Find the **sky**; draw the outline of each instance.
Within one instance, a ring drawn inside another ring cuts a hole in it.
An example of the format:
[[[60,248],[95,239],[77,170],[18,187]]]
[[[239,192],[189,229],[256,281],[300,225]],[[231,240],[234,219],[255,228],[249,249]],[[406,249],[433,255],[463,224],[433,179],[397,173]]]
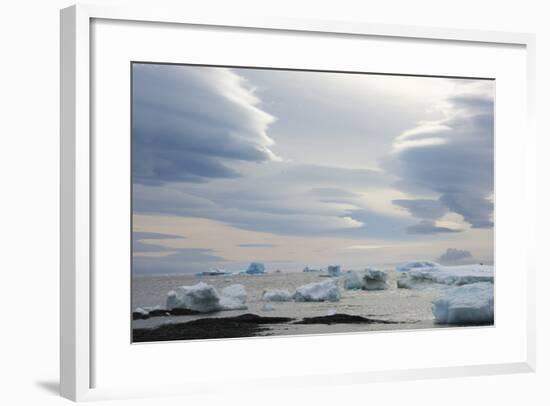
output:
[[[429,77],[149,64],[133,64],[132,135],[133,272],[140,274],[192,273],[217,268],[240,272],[253,260],[265,263],[267,270],[297,271],[308,265],[311,269],[337,263],[346,269],[362,269],[369,266],[388,267],[411,260],[430,260],[453,264],[493,261],[493,231],[494,81]]]

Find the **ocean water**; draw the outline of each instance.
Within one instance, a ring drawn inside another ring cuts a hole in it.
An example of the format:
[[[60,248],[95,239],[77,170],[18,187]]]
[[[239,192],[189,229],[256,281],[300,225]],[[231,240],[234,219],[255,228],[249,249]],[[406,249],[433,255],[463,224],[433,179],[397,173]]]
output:
[[[339,302],[269,302],[275,309],[271,311],[261,310],[265,303],[261,299],[263,291],[269,289],[286,289],[291,291],[304,284],[326,280],[316,272],[280,273],[269,273],[262,275],[231,275],[209,276],[182,275],[134,276],[132,284],[132,308],[151,306],[159,306],[165,308],[167,293],[173,288],[183,285],[192,285],[202,281],[214,286],[219,290],[229,285],[238,283],[246,286],[248,310],[224,311],[202,315],[155,317],[145,320],[134,320],[132,324],[133,328],[147,328],[168,322],[183,322],[204,317],[226,317],[249,313],[265,316],[289,317],[299,319],[306,317],[324,316],[334,313],[342,313],[398,322],[400,324],[362,324],[306,325],[281,324],[266,326],[270,328],[261,335],[288,335],[321,334],[349,332],[435,328],[444,327],[435,323],[431,309],[431,302],[439,296],[442,288],[436,285],[423,289],[398,289],[395,282],[399,276],[396,271],[387,271],[389,289],[378,291],[348,290],[341,289],[341,298]]]

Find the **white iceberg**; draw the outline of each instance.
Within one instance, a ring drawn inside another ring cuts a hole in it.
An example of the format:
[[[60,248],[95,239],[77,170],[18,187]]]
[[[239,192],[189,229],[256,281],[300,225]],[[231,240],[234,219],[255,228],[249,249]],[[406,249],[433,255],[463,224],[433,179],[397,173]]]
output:
[[[223,310],[240,310],[247,309],[246,302],[247,298],[247,294],[244,286],[240,284],[234,284],[226,287],[221,290],[220,304]]]
[[[383,290],[388,289],[387,279],[388,277],[387,273],[381,270],[375,269],[367,269],[363,277],[363,285],[362,289],[367,290]]]
[[[312,301],[314,302],[329,301],[334,302],[340,300],[340,294],[336,280],[326,280],[326,281],[307,284],[297,288],[293,295],[293,299],[298,302],[308,302]]]
[[[344,289],[349,290],[356,290],[363,289],[364,285],[364,280],[363,280],[365,273],[357,271],[348,271],[343,274],[340,279],[341,279]]]
[[[141,307],[139,307],[134,310],[134,313],[138,313],[144,316],[148,316],[149,315],[149,311]]]
[[[399,265],[396,267],[396,271],[399,272],[406,272],[414,269],[435,268],[442,266],[437,263],[430,261],[412,261],[414,262],[410,262]]]
[[[187,309],[207,313],[221,310],[220,297],[218,293],[214,287],[203,282],[199,282],[198,284],[189,286],[181,286],[176,288],[168,293],[167,301],[166,305],[168,310],[177,309]]]
[[[275,309],[276,308],[272,305],[268,303],[264,303],[261,309],[261,311],[265,312],[274,311]]]
[[[264,274],[265,272],[265,267],[263,263],[256,262],[252,262],[249,266],[245,272],[247,274]]]
[[[280,289],[274,289],[272,290],[265,290],[262,295],[262,300],[268,302],[287,302],[292,300],[292,296],[290,292],[288,290]]]
[[[198,276],[214,276],[227,275],[231,273],[229,272],[219,268],[215,268],[213,269],[208,270],[210,271],[205,271],[199,272],[194,275]]]
[[[444,292],[443,296],[437,299],[432,302],[432,311],[438,323],[466,325],[471,324],[488,324],[493,323],[494,317],[494,287],[493,283],[487,282],[480,282],[454,287],[449,289]]]
[[[439,265],[439,267],[414,269],[407,272],[403,272],[397,282],[398,288],[416,288],[428,286],[431,284],[440,284],[445,285],[458,286],[480,282],[494,282],[494,267],[491,265],[471,265],[449,266],[443,266]]]
[[[227,310],[246,309],[246,292],[243,285],[230,285],[222,290],[221,296],[214,287],[203,282],[199,282],[198,284],[189,286],[181,286],[176,288],[168,293],[166,305],[167,309],[186,309],[206,313]]]
[[[388,289],[387,279],[388,277],[387,273],[381,270],[368,268],[364,271],[346,271],[340,278],[342,282],[344,289],[349,290],[357,290],[361,289],[366,290],[383,290]]]

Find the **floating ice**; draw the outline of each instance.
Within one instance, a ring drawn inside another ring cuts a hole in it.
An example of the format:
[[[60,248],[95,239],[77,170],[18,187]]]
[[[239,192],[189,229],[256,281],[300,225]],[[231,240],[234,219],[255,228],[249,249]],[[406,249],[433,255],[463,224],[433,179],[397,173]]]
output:
[[[198,276],[214,276],[227,275],[231,273],[222,269],[216,268],[215,269],[211,269],[208,271],[199,272],[194,275]]]
[[[149,311],[141,307],[139,307],[134,310],[135,313],[138,313],[144,316],[148,316],[149,315]]]
[[[430,285],[431,284],[438,284],[459,286],[479,282],[494,282],[494,267],[491,265],[472,265],[450,266],[443,266],[439,265],[439,267],[414,269],[410,271],[402,273],[397,282],[398,288],[416,288]]]
[[[252,262],[249,266],[245,272],[247,274],[264,274],[265,272],[265,268],[263,263],[256,262]]]
[[[329,265],[327,269],[327,274],[332,277],[335,277],[340,275],[341,273],[341,269],[339,265]]]
[[[356,290],[363,289],[364,285],[364,281],[363,278],[366,272],[349,271],[344,273],[341,277],[344,289],[349,290]]]
[[[190,286],[181,286],[169,292],[168,294],[166,306],[170,310],[177,308],[193,310],[206,313],[221,310],[220,299],[219,295],[215,288],[203,282],[199,282],[198,284]]]
[[[169,292],[166,305],[168,310],[177,309],[186,309],[206,313],[224,310],[246,309],[246,292],[243,285],[231,285],[223,289],[221,297],[214,287],[203,282],[199,282],[198,284],[189,286],[181,286]]]
[[[220,304],[223,310],[238,310],[247,309],[246,303],[247,297],[246,291],[244,286],[240,284],[234,284],[226,287],[221,290]]]
[[[396,267],[396,271],[401,272],[406,272],[414,269],[423,268],[431,268],[440,267],[440,265],[434,262],[430,261],[412,261],[414,262],[410,262],[403,264],[402,264]]]
[[[281,289],[275,289],[271,290],[267,290],[263,292],[262,299],[263,301],[272,302],[284,302],[291,301],[292,297],[291,293],[287,290]]]
[[[274,311],[275,309],[276,308],[272,305],[268,303],[264,303],[261,309],[261,311],[267,312],[270,311]]]
[[[438,323],[451,324],[488,324],[493,322],[494,318],[494,287],[493,283],[487,282],[480,282],[451,288],[445,291],[442,297],[437,299],[432,302],[432,311]]]
[[[317,269],[309,268],[307,265],[303,270],[303,272],[320,272],[321,270],[322,269]]]
[[[316,301],[314,302],[329,301],[333,302],[341,300],[337,282],[336,280],[326,280],[326,281],[307,284],[297,288],[293,295],[293,299],[298,302],[303,302]]]
[[[387,279],[388,277],[387,273],[381,270],[373,269],[367,269],[364,275],[363,280],[363,290],[383,290],[388,289]]]

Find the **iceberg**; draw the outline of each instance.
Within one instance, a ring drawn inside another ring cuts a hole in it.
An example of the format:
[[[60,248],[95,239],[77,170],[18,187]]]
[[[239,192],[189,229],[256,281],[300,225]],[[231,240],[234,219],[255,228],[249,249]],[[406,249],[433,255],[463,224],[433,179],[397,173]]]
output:
[[[329,267],[328,265],[327,271],[328,275],[332,277],[340,276],[341,272],[341,267],[338,265],[330,265]]]
[[[291,301],[292,297],[291,293],[287,290],[279,289],[274,289],[272,290],[265,290],[262,295],[262,300],[268,302],[284,302]]]
[[[425,268],[436,268],[442,266],[432,261],[412,261],[414,262],[410,262],[403,264],[397,266],[396,269],[397,272],[406,272],[414,269]]]
[[[439,267],[414,269],[407,272],[403,272],[397,282],[398,288],[417,288],[434,284],[438,284],[454,286],[460,286],[480,282],[494,282],[494,267],[491,265],[471,265],[449,266],[443,266],[439,265]]]
[[[226,310],[246,309],[246,292],[244,286],[236,284],[228,286],[222,290],[221,296],[214,287],[203,282],[199,282],[198,284],[189,286],[181,286],[176,288],[168,293],[166,305],[167,309],[171,310],[176,309],[184,309],[207,313]]]
[[[364,271],[349,271],[344,273],[341,277],[344,289],[349,290],[357,290],[361,289],[366,290],[383,290],[388,289],[387,279],[388,277],[387,273],[381,270],[368,268]]]
[[[363,289],[364,285],[364,281],[363,278],[365,273],[356,271],[348,271],[341,276],[342,281],[344,289],[349,290],[356,290]]]
[[[223,310],[240,310],[247,309],[246,302],[247,298],[247,294],[244,286],[240,284],[234,284],[226,287],[221,290],[220,304]]]
[[[432,302],[432,311],[435,318],[438,323],[447,324],[471,325],[488,324],[493,323],[494,317],[494,283],[486,282],[475,283],[451,288],[444,292],[443,296],[437,299]]]
[[[208,271],[199,272],[194,275],[198,276],[213,276],[228,275],[231,273],[222,269],[216,268],[215,269],[211,269]]]
[[[309,268],[307,265],[304,269],[303,267],[303,272],[320,272],[321,270],[322,269],[317,269]]]
[[[275,309],[276,308],[272,305],[268,303],[264,303],[261,309],[261,311],[265,312],[274,311]]]
[[[265,272],[265,268],[263,263],[256,262],[252,262],[249,266],[245,272],[247,274],[264,274]]]
[[[363,285],[362,289],[367,290],[383,290],[388,289],[387,279],[388,277],[387,273],[381,270],[375,269],[367,269],[363,277]]]
[[[181,286],[169,292],[166,305],[169,310],[176,309],[185,309],[197,311],[205,313],[217,311],[221,310],[220,297],[215,288],[203,282],[199,282],[198,284],[190,286]]]
[[[340,300],[340,294],[336,280],[327,280],[322,282],[316,282],[304,285],[296,289],[293,295],[293,299],[298,302],[317,302],[328,301],[335,302]]]

